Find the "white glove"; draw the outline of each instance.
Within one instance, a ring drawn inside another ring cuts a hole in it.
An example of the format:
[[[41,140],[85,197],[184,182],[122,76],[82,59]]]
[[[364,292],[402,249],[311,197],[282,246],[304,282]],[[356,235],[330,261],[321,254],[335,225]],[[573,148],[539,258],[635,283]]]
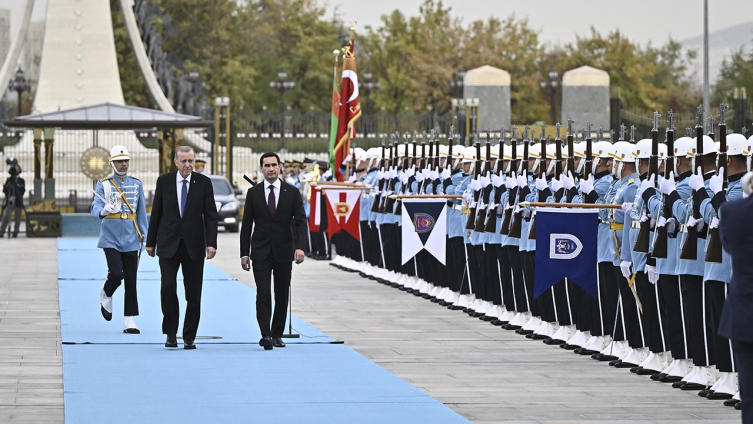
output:
[[[358,178],[357,175],[352,175],[349,179],[348,181],[351,182],[355,182],[357,179]]]
[[[591,176],[590,174],[588,179],[582,179],[580,182],[580,191],[585,195],[587,195],[594,190],[594,182],[593,173]]]
[[[345,159],[343,162],[344,163],[350,163],[352,160],[352,155],[349,154]]]
[[[476,179],[472,181],[469,186],[471,190],[475,191],[473,192],[480,190],[481,188],[481,184],[479,180],[477,179]]]
[[[424,176],[422,172],[417,172],[415,175],[416,181],[418,182],[422,182],[424,180]]]
[[[688,219],[687,223],[687,227],[690,227],[695,226],[697,230],[701,230],[705,221],[704,220],[703,218],[696,219],[691,216]]]
[[[482,188],[486,188],[491,182],[490,175],[488,172],[487,175],[480,178],[479,181],[480,184]]]
[[[621,209],[626,215],[631,213],[630,212],[632,211],[633,207],[633,203],[631,202],[626,202],[621,205]]]
[[[431,180],[435,180],[439,178],[439,172],[435,170],[434,170],[430,172],[430,178]]]
[[[376,176],[377,181],[383,179],[385,176],[384,171],[382,170],[378,170]]]
[[[656,285],[659,280],[659,274],[657,271],[656,267],[651,265],[646,265],[645,268],[645,272],[648,276],[649,282]]]
[[[640,221],[642,223],[648,221],[649,219],[648,215],[644,212],[641,216]]]
[[[409,177],[407,173],[406,172],[402,172],[400,175],[399,179],[400,181],[403,185],[407,184]]]
[[[566,190],[569,190],[575,186],[575,181],[572,172],[568,171],[567,177],[563,174],[562,178],[562,182],[563,186]]]
[[[551,187],[552,192],[556,192],[560,190],[559,189],[563,188],[563,183],[562,179],[565,177],[561,176],[558,180],[558,178],[554,178],[550,181],[552,182]]]
[[[548,187],[547,183],[546,178],[542,176],[543,177],[539,177],[536,181],[536,189],[540,191],[546,190]]]
[[[469,203],[469,204],[473,202],[473,195],[471,192],[467,191],[463,193],[462,197],[465,202]]]
[[[110,214],[114,212],[114,208],[109,204],[110,203],[106,204],[100,212],[100,216],[105,216]]]
[[[523,174],[517,176],[517,187],[523,188],[523,187],[527,186],[528,182],[527,175],[527,171],[524,171]]]
[[[676,190],[676,185],[674,177],[674,173],[673,175],[672,173],[668,179],[663,179],[660,185],[660,189],[661,193],[665,195],[669,195]]]
[[[656,176],[652,175],[647,179],[642,181],[640,186],[636,195],[639,196],[647,189],[655,186],[655,177]]]
[[[492,184],[497,188],[501,187],[504,183],[505,185],[505,180],[506,180],[504,176],[493,175],[492,178]]]
[[[331,170],[327,170],[322,176],[322,180],[323,179],[327,180],[326,179],[331,177],[332,176],[332,172]]]
[[[531,213],[529,209],[525,208],[520,208],[518,204],[514,205],[513,213],[515,213],[516,214],[520,212],[524,218],[526,218],[531,215],[529,214]]]
[[[623,276],[627,279],[631,278],[632,274],[631,270],[632,262],[628,261],[622,261],[620,264],[620,268]]]
[[[677,221],[673,218],[668,218],[670,219],[666,220],[667,231],[670,233],[674,233],[676,228]]]
[[[719,218],[717,217],[713,217],[712,220],[711,225],[710,223],[709,228],[713,229],[719,227]]]
[[[697,173],[692,175],[689,179],[689,185],[692,190],[697,191],[704,187],[704,182],[702,172],[700,167],[698,167],[698,169]]]
[[[447,167],[442,170],[441,175],[442,180],[447,180],[445,179],[451,178],[452,173],[449,167]]]
[[[508,190],[510,190],[516,187],[517,187],[517,178],[514,172],[511,177],[506,179],[505,181],[505,185]]]
[[[713,192],[715,194],[719,193],[722,189],[724,180],[724,167],[720,167],[718,174],[711,177],[709,181],[709,187]]]

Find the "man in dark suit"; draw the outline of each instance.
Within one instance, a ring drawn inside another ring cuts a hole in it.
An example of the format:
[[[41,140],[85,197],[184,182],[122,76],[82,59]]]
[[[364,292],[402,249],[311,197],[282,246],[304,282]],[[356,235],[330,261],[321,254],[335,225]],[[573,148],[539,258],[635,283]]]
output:
[[[750,222],[753,217],[753,196],[724,203],[720,210],[719,228],[723,247],[732,257],[732,274],[730,284],[719,327],[719,335],[731,339],[735,363],[738,373],[743,423],[753,423],[753,330],[750,325],[753,321],[753,268],[749,265],[753,257],[753,227]],[[744,193],[751,194],[750,173],[744,179],[743,187]]]
[[[182,267],[187,307],[183,327],[184,349],[195,349],[195,339],[199,323],[204,259],[211,259],[216,255],[218,218],[211,180],[202,174],[193,172],[195,160],[194,150],[187,146],[181,146],[176,151],[174,160],[178,170],[158,177],[153,203],[146,246],[147,253],[152,256],[158,255],[161,274],[161,302],[163,315],[162,332],[167,335],[165,347],[178,347],[176,337],[179,320],[179,308],[176,277],[179,267]]]
[[[301,195],[298,189],[280,180],[280,160],[277,154],[269,152],[261,155],[260,162],[265,181],[249,189],[247,194],[240,238],[242,268],[248,272],[252,266],[257,289],[256,307],[258,322],[262,337],[259,343],[266,350],[270,350],[274,347],[286,347],[281,338],[284,330],[292,267],[292,262],[302,263],[305,256],[304,251],[307,245],[307,224]],[[274,272],[275,306],[273,320],[270,328],[271,302],[271,278]]]

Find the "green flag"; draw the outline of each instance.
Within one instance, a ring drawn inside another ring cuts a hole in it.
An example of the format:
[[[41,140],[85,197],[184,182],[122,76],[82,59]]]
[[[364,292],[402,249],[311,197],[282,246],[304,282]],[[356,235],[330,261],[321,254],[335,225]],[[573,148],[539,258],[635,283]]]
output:
[[[335,166],[335,156],[336,158],[335,150],[338,127],[339,121],[338,117],[340,106],[340,99],[337,82],[337,58],[336,56],[335,61],[333,77],[333,89],[331,109],[331,127],[330,132],[329,155],[330,168],[334,174],[336,169]]]

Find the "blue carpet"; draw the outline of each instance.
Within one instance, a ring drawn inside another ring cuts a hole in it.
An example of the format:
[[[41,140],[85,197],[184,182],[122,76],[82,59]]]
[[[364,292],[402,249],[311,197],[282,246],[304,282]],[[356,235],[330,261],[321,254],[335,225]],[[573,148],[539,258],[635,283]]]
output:
[[[99,311],[98,297],[106,270],[105,259],[94,238],[61,238],[58,245],[59,281],[66,423],[85,423],[105,421],[109,423],[221,423],[252,422],[293,423],[458,423],[467,421],[449,408],[343,345],[328,344],[333,340],[308,323],[293,317],[293,330],[308,337],[286,340],[288,347],[265,352],[256,344],[260,336],[255,317],[255,292],[207,262],[202,297],[202,316],[197,339],[198,350],[166,349],[160,327],[159,274],[156,260],[143,255],[139,273],[140,335],[122,334],[123,289],[118,289],[113,300],[115,310],[112,322],[104,322]],[[178,295],[184,312],[183,289],[179,283]]]

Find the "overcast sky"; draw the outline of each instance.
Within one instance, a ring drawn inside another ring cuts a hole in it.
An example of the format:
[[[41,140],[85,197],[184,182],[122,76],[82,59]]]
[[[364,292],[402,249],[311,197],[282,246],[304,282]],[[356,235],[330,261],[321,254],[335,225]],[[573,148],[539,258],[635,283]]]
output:
[[[670,36],[678,41],[703,34],[703,0],[631,0],[627,2],[608,0],[445,0],[443,4],[452,8],[453,14],[462,18],[466,22],[491,17],[505,18],[513,14],[519,17],[528,17],[531,27],[541,31],[541,39],[544,43],[559,44],[574,40],[576,34],[586,34],[592,25],[602,33],[619,28],[629,38],[644,44],[650,42],[656,45],[665,43]],[[423,0],[316,0],[327,7],[328,16],[332,16],[335,6],[345,22],[355,18],[360,29],[367,25],[378,26],[380,16],[397,9],[408,15],[416,15]],[[713,31],[753,20],[753,0],[709,0],[709,31]],[[0,0],[0,8],[11,8],[14,26],[19,20],[26,0]],[[33,20],[43,19],[47,1],[55,0],[36,0]],[[753,40],[753,34],[747,34],[745,40]]]

